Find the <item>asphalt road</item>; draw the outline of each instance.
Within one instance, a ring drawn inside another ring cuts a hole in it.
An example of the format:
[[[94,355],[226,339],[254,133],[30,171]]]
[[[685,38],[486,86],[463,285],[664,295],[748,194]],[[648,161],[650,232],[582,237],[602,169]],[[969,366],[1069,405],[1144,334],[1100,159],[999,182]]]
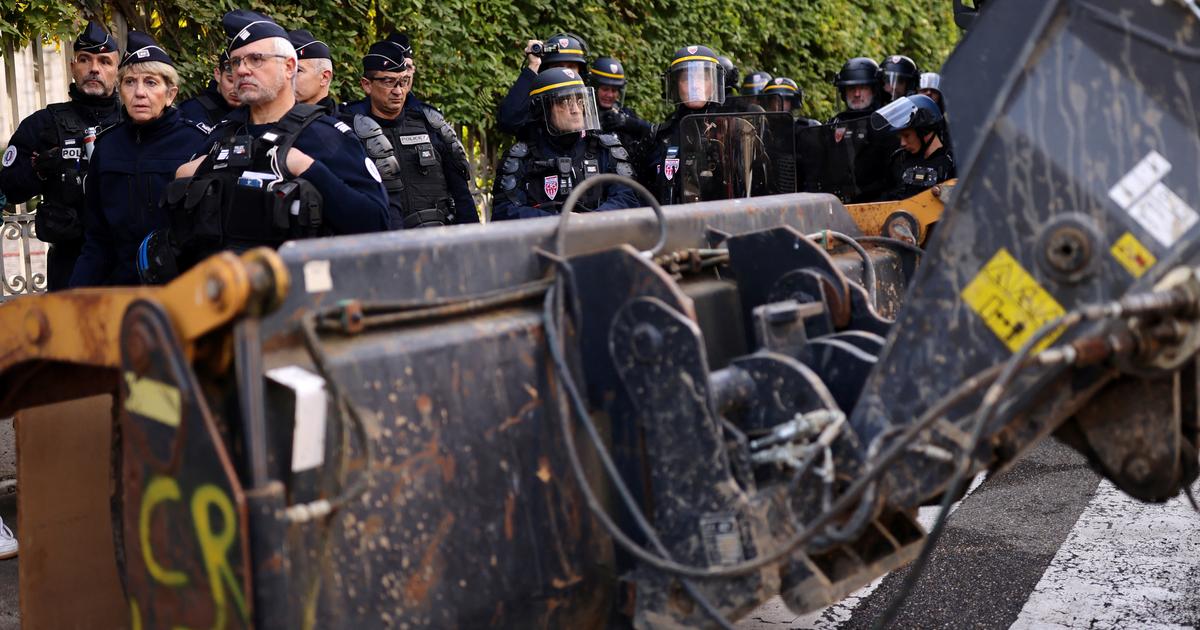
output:
[[[887,628],[1194,628],[1200,619],[1200,517],[1181,498],[1164,505],[1144,505],[1129,499],[1091,472],[1073,450],[1048,440],[1005,473],[983,481],[960,503],[949,519],[945,533],[911,594]],[[775,599],[738,623],[740,630],[874,627],[910,573],[906,568],[887,576],[835,606],[803,616],[794,615]],[[931,526],[937,508],[922,509],[922,520]]]

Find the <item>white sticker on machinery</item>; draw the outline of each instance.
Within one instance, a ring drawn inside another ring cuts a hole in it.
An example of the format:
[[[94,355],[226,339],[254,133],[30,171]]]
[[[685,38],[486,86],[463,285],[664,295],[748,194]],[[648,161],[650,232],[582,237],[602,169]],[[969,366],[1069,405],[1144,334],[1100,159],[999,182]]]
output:
[[[1199,214],[1161,180],[1171,171],[1172,165],[1168,160],[1156,151],[1152,151],[1108,191],[1110,198],[1125,210],[1153,237],[1167,247],[1174,245],[1200,218]]]
[[[286,366],[267,371],[266,376],[273,381],[293,391],[295,396],[294,413],[294,425],[291,470],[297,472],[322,466],[324,460],[326,425],[327,395],[324,379],[298,366]]]

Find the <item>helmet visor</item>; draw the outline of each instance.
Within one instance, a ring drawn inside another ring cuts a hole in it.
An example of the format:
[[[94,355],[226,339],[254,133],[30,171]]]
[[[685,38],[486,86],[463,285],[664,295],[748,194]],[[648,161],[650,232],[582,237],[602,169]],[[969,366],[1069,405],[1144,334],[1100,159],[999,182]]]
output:
[[[668,102],[674,105],[682,104],[695,110],[709,103],[719,104],[723,102],[725,93],[724,82],[724,72],[716,62],[702,60],[681,61],[672,66],[667,77],[666,95]]]
[[[553,92],[542,98],[546,128],[548,132],[554,135],[562,135],[600,129],[597,107],[592,87],[579,86]]]
[[[879,131],[896,132],[910,126],[917,106],[908,98],[902,96],[874,112],[871,116],[872,127]]]
[[[900,74],[895,72],[883,72],[882,88],[884,92],[884,99],[890,101],[907,95],[915,91],[915,87],[909,76]]]

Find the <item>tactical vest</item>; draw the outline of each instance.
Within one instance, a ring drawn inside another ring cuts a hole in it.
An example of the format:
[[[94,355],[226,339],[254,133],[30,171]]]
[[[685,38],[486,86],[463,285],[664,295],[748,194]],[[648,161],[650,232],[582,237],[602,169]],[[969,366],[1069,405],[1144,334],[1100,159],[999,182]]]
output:
[[[179,179],[168,185],[165,203],[170,221],[171,241],[187,265],[220,250],[242,251],[257,246],[277,247],[287,240],[321,236],[323,223],[321,194],[305,179],[284,176],[287,153],[307,126],[325,114],[325,109],[313,105],[297,104],[268,131],[257,138],[241,133],[243,126],[228,121],[215,131],[218,139],[192,178]]]
[[[89,126],[70,103],[57,103],[47,106],[55,126],[44,130],[41,142],[43,147],[59,147],[62,168],[43,186],[42,201],[35,216],[35,226],[39,239],[51,243],[61,243],[82,239],[83,227],[78,214],[84,202],[84,177],[87,171],[92,143],[98,135],[120,120],[118,116],[108,125]]]
[[[208,119],[206,122],[210,125],[215,125],[223,119],[226,113],[226,109],[217,102],[209,92],[203,92],[194,97],[204,110]]]
[[[435,148],[423,115],[411,109],[404,109],[396,125],[382,129],[388,139],[399,167],[399,188],[393,200],[399,201],[405,229],[450,224],[454,208],[442,167],[443,158]]]
[[[601,173],[600,156],[606,151],[613,160],[616,174],[632,178],[633,170],[628,161],[629,155],[615,134],[588,135],[583,143],[578,143],[573,147],[570,155],[547,154],[540,146],[518,142],[509,149],[500,168],[500,189],[513,203],[522,204],[517,193],[522,190],[526,196],[524,204],[557,214],[574,188],[588,178]],[[603,187],[592,187],[578,201],[575,212],[595,210],[603,201]],[[523,181],[517,181],[520,172],[524,173]]]
[[[824,181],[826,187],[825,192],[829,192],[846,202],[855,199],[861,195],[864,182],[858,181],[864,170],[859,162],[873,140],[869,116],[846,121],[833,122],[828,126],[827,149],[825,164],[826,171]],[[872,175],[882,177],[882,173]]]

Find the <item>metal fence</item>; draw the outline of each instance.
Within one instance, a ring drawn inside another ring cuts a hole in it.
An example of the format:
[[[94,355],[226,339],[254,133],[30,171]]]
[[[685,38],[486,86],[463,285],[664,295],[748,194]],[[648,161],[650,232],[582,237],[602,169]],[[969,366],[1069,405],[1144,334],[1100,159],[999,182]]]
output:
[[[0,228],[0,249],[3,253],[3,277],[0,283],[0,302],[18,295],[44,292],[46,287],[45,260],[46,244],[36,239],[33,214],[11,214],[5,213]]]

